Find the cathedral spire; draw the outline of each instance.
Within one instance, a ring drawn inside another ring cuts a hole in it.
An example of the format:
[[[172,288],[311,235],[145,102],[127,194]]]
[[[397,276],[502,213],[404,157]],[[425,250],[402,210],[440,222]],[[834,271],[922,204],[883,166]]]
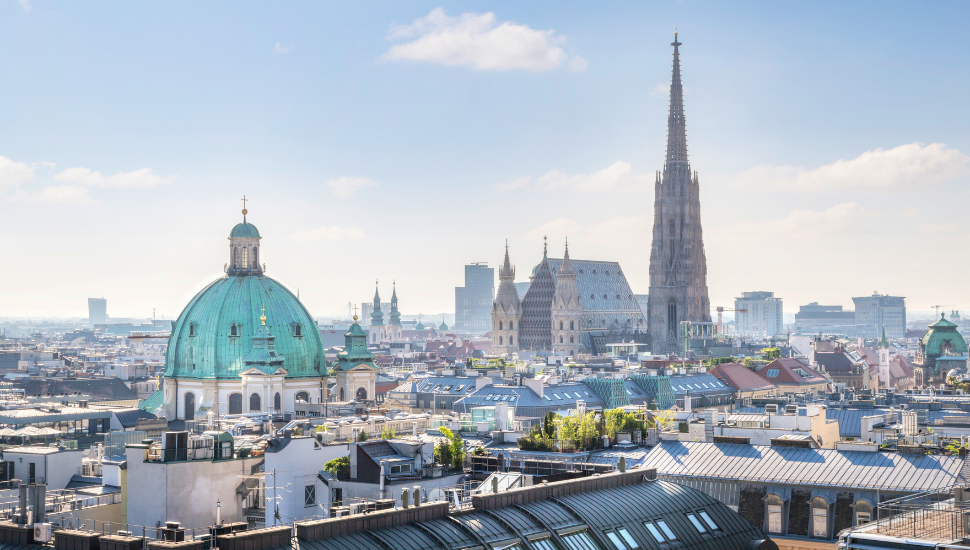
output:
[[[396,281],[392,281],[393,288],[391,302],[391,308],[389,314],[389,321],[390,325],[395,326],[401,325],[400,318],[400,313],[398,307],[398,299],[396,293]]]
[[[668,133],[666,161],[668,165],[675,162],[688,162],[686,128],[684,113],[683,90],[681,79],[679,52],[679,46],[683,45],[677,39],[679,33],[675,32],[675,40],[670,44],[674,47],[672,77],[670,89],[670,100],[668,120]]]
[[[572,274],[574,272],[572,264],[569,256],[568,243],[568,237],[566,240],[564,258],[561,266],[559,272],[562,273]]]
[[[381,310],[381,302],[379,294],[379,289],[375,286],[375,293],[373,305],[373,310],[371,314],[371,325],[383,325],[383,313]],[[375,280],[375,285],[379,284],[377,280]]]
[[[514,269],[511,264],[509,254],[508,242],[506,239],[505,249],[505,253],[504,262],[500,270],[499,274],[500,278],[505,277],[510,277],[514,278]]]

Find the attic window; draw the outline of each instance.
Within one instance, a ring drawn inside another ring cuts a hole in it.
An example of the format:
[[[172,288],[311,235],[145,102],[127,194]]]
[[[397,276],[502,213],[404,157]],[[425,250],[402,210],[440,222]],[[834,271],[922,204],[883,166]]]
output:
[[[302,325],[298,323],[294,325],[294,336],[298,337],[302,337]]]
[[[770,378],[777,377],[779,374],[779,369],[768,369],[767,372],[766,376]]]
[[[195,327],[195,323],[191,323],[189,327],[189,335],[190,337],[194,337],[196,334]]]
[[[230,336],[234,336],[232,337],[238,336],[238,329],[236,323],[233,323],[230,328]]]

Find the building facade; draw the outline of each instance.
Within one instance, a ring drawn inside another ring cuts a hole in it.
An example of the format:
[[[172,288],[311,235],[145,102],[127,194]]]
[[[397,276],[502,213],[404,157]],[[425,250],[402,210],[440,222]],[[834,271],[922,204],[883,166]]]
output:
[[[844,311],[842,305],[820,305],[817,301],[799,307],[799,312],[795,314],[795,321],[794,328],[796,332],[819,333],[817,332],[846,334],[855,332],[855,313],[851,311]]]
[[[666,158],[662,175],[658,172],[655,184],[655,197],[653,237],[650,260],[649,327],[652,353],[674,353],[678,348],[679,325],[683,321],[711,322],[710,305],[706,280],[706,259],[703,243],[700,213],[699,182],[696,172],[692,172],[688,158],[686,131],[679,57],[679,42],[675,32],[672,79],[671,84]]]
[[[475,263],[464,266],[464,287],[455,287],[455,328],[473,332],[483,332],[488,330],[491,325],[491,306],[495,296],[494,279],[494,269],[489,267],[484,263]]]
[[[855,305],[855,323],[859,332],[859,336],[874,338],[879,337],[884,326],[888,338],[904,338],[906,331],[906,317],[905,298],[874,293],[872,296],[852,298]]]
[[[779,297],[775,297],[773,292],[762,291],[742,292],[742,296],[735,299],[735,318],[739,337],[765,339],[775,336],[784,334],[783,311],[783,300]]]
[[[103,324],[107,324],[106,299],[102,298],[88,298],[89,322],[94,325]]]

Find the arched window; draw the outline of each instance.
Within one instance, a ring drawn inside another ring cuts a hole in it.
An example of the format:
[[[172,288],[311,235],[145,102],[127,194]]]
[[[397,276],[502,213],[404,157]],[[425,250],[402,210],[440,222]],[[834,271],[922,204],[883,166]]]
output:
[[[294,334],[297,338],[302,336],[302,325],[297,323],[294,327]]]
[[[574,336],[570,336],[570,344],[575,343],[574,338]]]
[[[295,396],[296,401],[301,401],[307,403],[311,402],[310,401],[310,400],[308,392],[306,392],[300,391],[302,392],[298,392]]]
[[[502,345],[503,343],[503,337],[501,336],[499,336],[499,344]]]
[[[510,346],[514,345],[514,337],[512,336],[510,336],[509,340],[509,344]]]
[[[233,267],[238,267],[239,265],[239,250],[238,248],[234,248],[233,255]]]
[[[503,330],[503,322],[501,321],[499,321],[499,330]]]
[[[514,330],[514,322],[510,321],[509,324],[509,330]]]
[[[190,323],[189,328],[189,336],[195,336],[195,323]]]
[[[668,333],[675,333],[677,322],[677,308],[675,299],[671,297],[668,304]]]
[[[230,328],[230,336],[238,336],[238,332],[237,325],[233,323]]]
[[[244,269],[249,267],[248,256],[248,248],[244,247],[242,248],[241,263],[241,264]]]
[[[355,399],[359,401],[363,401],[367,400],[367,391],[365,388],[361,387],[356,390]]]
[[[345,400],[345,392],[344,388],[340,388],[339,395],[339,400],[340,402],[344,402]]]
[[[196,408],[195,403],[195,397],[194,393],[188,392],[184,394],[184,420],[194,420]]]
[[[242,414],[242,393],[233,393],[228,396],[228,414],[233,415]]]
[[[674,249],[675,232],[675,228],[674,219],[670,219],[668,226],[668,252],[672,257]]]
[[[274,409],[276,412],[280,412],[282,408],[282,404],[281,395],[279,392],[276,392],[274,396]]]
[[[254,267],[258,267],[258,249],[257,247],[253,247],[253,261]]]
[[[250,412],[261,412],[261,399],[259,393],[253,393],[250,397]]]
[[[559,343],[563,343],[563,336],[559,336]]]
[[[564,326],[562,321],[560,321],[559,324],[559,330],[563,330]]]
[[[570,330],[574,330],[575,329],[574,325],[574,321],[570,321]]]

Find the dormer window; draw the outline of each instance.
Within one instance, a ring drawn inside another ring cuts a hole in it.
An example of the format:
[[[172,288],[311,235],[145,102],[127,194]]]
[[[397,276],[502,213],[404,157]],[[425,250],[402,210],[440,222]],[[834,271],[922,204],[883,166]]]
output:
[[[230,335],[231,337],[235,337],[239,335],[238,330],[238,325],[235,323],[233,323],[230,328]]]
[[[189,336],[192,337],[196,336],[196,327],[195,323],[190,323],[189,328]]]
[[[294,325],[294,336],[298,337],[302,337],[302,325],[298,323]]]

